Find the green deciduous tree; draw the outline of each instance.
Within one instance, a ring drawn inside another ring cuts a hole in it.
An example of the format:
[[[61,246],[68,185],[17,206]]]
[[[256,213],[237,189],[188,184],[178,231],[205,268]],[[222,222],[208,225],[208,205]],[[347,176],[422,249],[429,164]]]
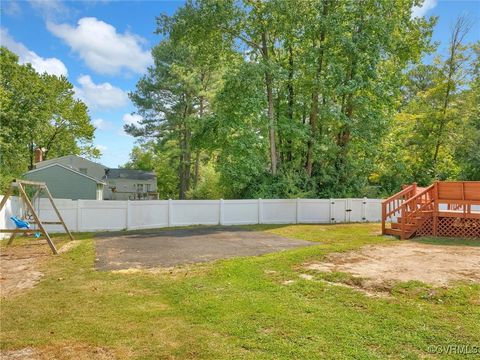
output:
[[[428,185],[434,180],[464,179],[473,180],[478,179],[478,121],[479,116],[478,57],[478,45],[474,45],[470,48],[463,40],[469,28],[469,23],[466,18],[459,18],[453,27],[447,54],[435,57],[432,63],[427,65],[420,64],[409,71],[404,89],[404,100],[397,115],[390,134],[382,140],[386,155],[381,158],[379,171],[375,176],[378,183],[389,192],[399,188],[400,184],[415,181],[422,185]]]
[[[148,73],[138,82],[136,90],[130,94],[131,101],[138,107],[138,113],[144,118],[139,125],[126,126],[125,130],[132,135],[146,139],[154,139],[159,150],[166,146],[174,146],[174,151],[170,152],[171,156],[176,158],[176,166],[178,170],[178,197],[184,199],[192,184],[192,164],[194,164],[193,180],[195,184],[200,161],[202,146],[202,139],[196,134],[200,133],[206,116],[210,111],[211,92],[221,78],[216,74],[217,66],[212,57],[206,55],[192,44],[173,39],[168,39],[157,45],[152,51],[155,65],[148,69]],[[168,19],[159,19],[159,31],[166,31],[172,26]]]
[[[74,154],[81,154],[91,157],[99,156],[99,151],[92,146],[92,142],[94,135],[94,127],[91,123],[86,105],[82,102],[74,98],[73,85],[64,77],[58,77],[46,74],[38,74],[29,64],[23,65],[18,64],[18,57],[2,46],[0,53],[0,65],[2,70],[0,80],[0,162],[2,186],[33,167],[35,148],[44,148],[44,158]]]
[[[155,64],[139,83],[132,99],[145,119],[140,128],[130,128],[129,132],[155,144],[154,153],[170,157],[178,168],[179,198],[204,196],[245,197],[320,197],[377,195],[398,190],[402,182],[428,183],[435,178],[472,177],[476,157],[467,150],[477,145],[478,118],[473,105],[478,98],[472,74],[465,76],[470,65],[463,40],[466,24],[460,20],[452,37],[449,55],[431,64],[420,64],[424,55],[435,50],[429,39],[437,19],[412,18],[411,11],[418,1],[390,0],[340,1],[326,0],[212,1],[214,0],[189,1],[172,16],[162,16],[158,19],[159,31],[164,36],[153,52]],[[215,184],[219,191],[205,190],[205,183]],[[202,178],[202,167],[205,176],[213,180],[205,182]]]
[[[480,181],[480,41],[471,46],[473,54],[473,60],[470,67],[470,80],[468,88],[464,90],[462,99],[459,105],[461,116],[464,120],[459,129],[460,134],[457,136],[458,142],[455,151],[455,160],[458,162],[460,171],[459,178],[465,180]]]

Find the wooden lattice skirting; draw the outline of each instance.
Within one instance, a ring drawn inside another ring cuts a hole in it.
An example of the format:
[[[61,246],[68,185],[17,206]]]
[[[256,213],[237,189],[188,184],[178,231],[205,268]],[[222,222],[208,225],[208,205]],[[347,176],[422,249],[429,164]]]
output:
[[[439,217],[437,227],[437,236],[442,237],[453,237],[480,238],[480,219],[471,219],[447,217]],[[416,232],[416,236],[433,236],[433,218],[428,218]]]

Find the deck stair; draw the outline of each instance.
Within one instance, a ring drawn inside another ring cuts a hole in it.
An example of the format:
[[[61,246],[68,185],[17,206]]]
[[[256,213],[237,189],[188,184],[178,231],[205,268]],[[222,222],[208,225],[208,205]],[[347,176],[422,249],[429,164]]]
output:
[[[382,234],[397,236],[401,239],[408,239],[418,235],[431,236],[474,237],[480,237],[480,182],[436,182],[428,187],[418,187],[416,183],[403,187],[402,191],[385,200],[382,204]]]

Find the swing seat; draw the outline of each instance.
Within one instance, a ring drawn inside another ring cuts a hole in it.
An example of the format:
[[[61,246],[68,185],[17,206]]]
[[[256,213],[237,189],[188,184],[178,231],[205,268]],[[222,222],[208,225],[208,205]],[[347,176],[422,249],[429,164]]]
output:
[[[15,216],[12,216],[11,219],[15,224],[17,228],[23,229],[21,228],[30,229],[30,224],[27,222],[22,220]]]

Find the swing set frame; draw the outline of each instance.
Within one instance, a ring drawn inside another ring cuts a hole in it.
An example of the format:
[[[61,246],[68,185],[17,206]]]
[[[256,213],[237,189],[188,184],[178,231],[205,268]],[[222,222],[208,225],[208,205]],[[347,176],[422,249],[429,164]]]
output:
[[[29,181],[25,180],[15,179],[12,183],[6,194],[0,202],[0,213],[5,205],[9,197],[13,195],[16,189],[18,189],[19,197],[23,200],[34,221],[28,220],[29,223],[35,224],[39,227],[37,231],[44,235],[53,253],[58,254],[57,248],[43,225],[62,225],[71,240],[75,240],[74,239],[71,233],[68,229],[58,209],[45,182]],[[42,194],[42,191],[47,196],[57,216],[59,221],[41,221],[34,207],[32,202]],[[12,233],[7,244],[10,245],[19,233],[23,233],[23,234],[32,232],[32,229],[21,229],[18,228],[14,229],[0,229],[0,233]],[[31,201],[25,190],[26,185],[35,187],[36,191]]]

